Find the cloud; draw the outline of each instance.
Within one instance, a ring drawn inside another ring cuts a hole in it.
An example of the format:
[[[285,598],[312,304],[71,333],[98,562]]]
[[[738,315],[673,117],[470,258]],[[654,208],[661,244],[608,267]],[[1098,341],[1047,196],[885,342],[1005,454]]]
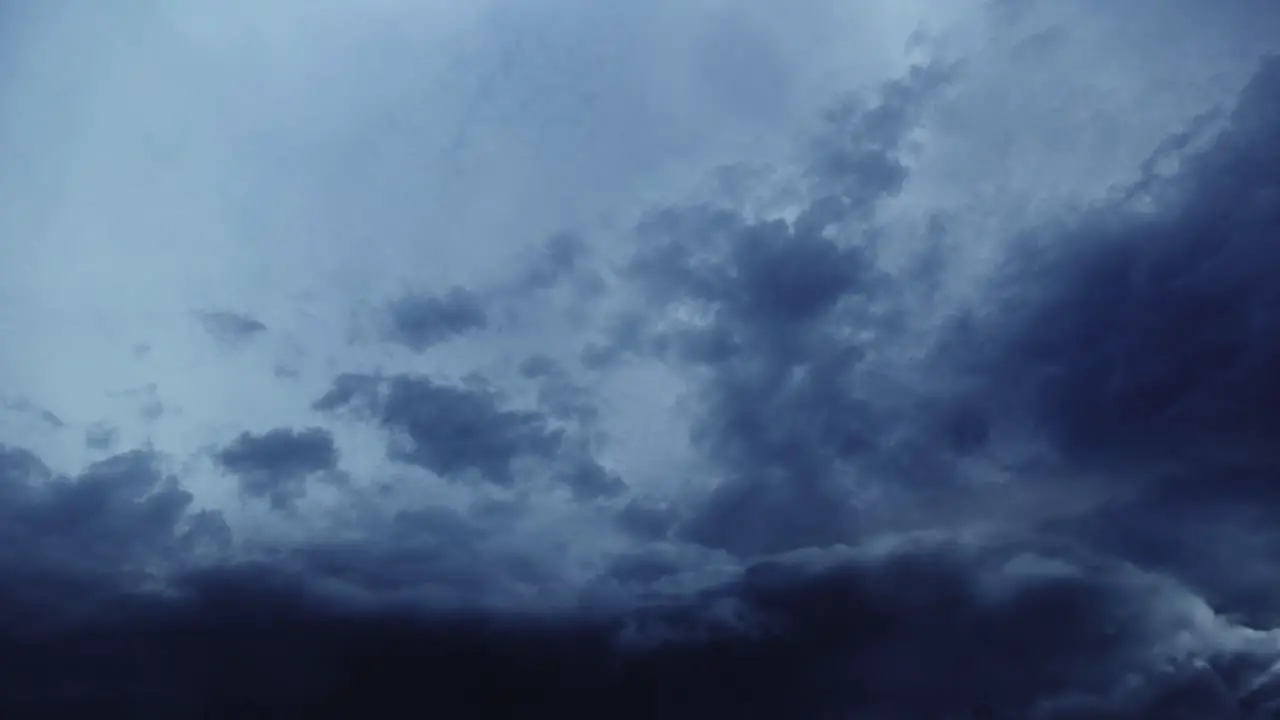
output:
[[[313,427],[301,430],[277,428],[262,434],[243,433],[216,453],[215,458],[218,464],[239,478],[241,492],[246,496],[268,499],[273,507],[284,510],[306,495],[306,483],[309,476],[336,469],[339,459],[339,452],[331,432],[321,428]]]
[[[176,478],[161,471],[158,457],[143,451],[128,451],[92,464],[74,478],[56,475],[31,450],[0,446],[0,517],[5,548],[0,551],[0,576],[5,576],[4,613],[0,613],[0,622],[9,633],[27,618],[36,623],[55,622],[98,611],[95,605],[116,594],[146,587],[147,579],[228,550],[230,537],[227,525],[217,512],[191,509],[193,496],[180,487]],[[87,588],[88,594],[73,590],[78,585]]]
[[[267,329],[266,325],[254,318],[244,314],[226,311],[204,311],[197,314],[199,320],[204,329],[219,342],[232,347],[237,347],[246,343]]]
[[[612,472],[590,457],[582,457],[571,463],[562,480],[568,484],[578,499],[595,499],[605,497],[615,497],[625,494],[627,485],[617,473]]]
[[[1129,197],[1088,213],[1041,252],[1034,252],[1019,265],[1037,264],[1035,287],[1017,291],[1015,302],[1023,306],[1004,346],[1006,368],[1032,385],[1033,409],[1064,451],[1080,462],[1274,466],[1280,417],[1274,414],[1280,388],[1271,370],[1280,354],[1276,339],[1278,297],[1268,278],[1280,259],[1267,237],[1280,218],[1274,198],[1280,179],[1273,169],[1280,150],[1271,138],[1280,110],[1272,95],[1280,85],[1280,60],[1267,60],[1246,88],[1223,130],[1203,149],[1176,155],[1177,170],[1168,177],[1145,177]]]
[[[402,376],[386,379],[344,376],[335,381],[334,388],[316,402],[317,409],[330,410],[358,403],[372,413],[379,424],[403,436],[405,443],[392,441],[387,454],[398,461],[416,465],[445,477],[458,478],[468,471],[474,471],[481,479],[500,485],[515,483],[512,464],[521,457],[550,458],[560,450],[563,435],[548,425],[545,418],[534,412],[501,409],[495,392],[483,388],[439,384],[425,377]],[[357,382],[378,393],[369,392],[348,396],[346,390]]]
[[[502,396],[479,380],[463,385],[444,384],[423,376],[405,375],[381,377],[346,374],[335,378],[331,389],[313,404],[320,411],[352,410],[369,414],[376,423],[393,434],[387,448],[387,458],[424,469],[450,480],[463,481],[473,478],[501,487],[512,487],[519,482],[517,467],[523,461],[539,461],[550,464],[555,481],[565,483],[580,499],[616,495],[625,487],[621,479],[598,463],[588,449],[551,421],[554,416],[535,411],[504,408]]]
[[[941,86],[949,70],[938,64],[913,68],[905,78],[885,84],[871,101],[852,97],[829,112],[808,170],[813,198],[797,211],[794,219],[752,219],[735,210],[704,205],[661,209],[644,218],[637,231],[640,246],[627,271],[647,306],[629,318],[631,330],[595,347],[595,353],[644,352],[703,373],[692,440],[726,477],[700,513],[690,519],[684,531],[699,542],[749,555],[852,540],[858,529],[851,478],[854,461],[875,452],[890,420],[877,410],[875,398],[860,390],[860,367],[870,345],[894,330],[884,311],[892,308],[885,277],[877,267],[873,220],[877,204],[898,194],[905,179],[904,146],[930,96]]]
[[[951,357],[973,357],[986,403],[1000,409],[996,424],[1034,424],[1082,494],[1100,505],[1094,512],[1058,523],[1060,530],[1085,537],[1096,546],[1180,577],[1222,608],[1264,623],[1272,622],[1270,591],[1278,572],[1271,558],[1280,539],[1261,516],[1275,504],[1280,441],[1280,387],[1274,369],[1280,361],[1280,299],[1270,278],[1280,269],[1280,256],[1270,239],[1279,225],[1280,149],[1273,130],[1280,125],[1280,59],[1264,59],[1229,112],[1200,117],[1159,145],[1137,181],[1115,189],[1107,200],[1068,220],[1036,233],[995,279],[991,291],[1001,302],[962,322],[965,351]]]
[[[484,329],[488,323],[488,314],[481,299],[474,294],[462,288],[455,288],[442,295],[415,295],[402,298],[392,303],[389,309],[390,325],[388,339],[418,352],[422,352],[437,344],[473,331]]]
[[[124,603],[110,618],[70,627],[43,653],[18,653],[6,680],[6,700],[13,709],[54,711],[137,702],[165,711],[194,707],[341,716],[376,701],[421,702],[424,683],[431,689],[430,701],[489,712],[536,711],[567,717],[823,716],[836,713],[940,715],[950,712],[1004,712],[1023,717],[1147,717],[1174,712],[1205,718],[1235,712],[1261,718],[1276,690],[1268,668],[1276,659],[1273,641],[1224,623],[1179,588],[1135,570],[1067,551],[1005,542],[924,539],[878,550],[832,552],[759,565],[665,607],[584,617],[452,612],[436,615],[318,600],[299,576],[269,575],[252,566],[192,573],[178,584],[176,594]],[[48,682],[46,663],[64,656],[58,684]],[[66,650],[90,636],[93,648],[71,655]],[[67,680],[80,688],[74,696],[62,692]],[[128,643],[130,662],[115,659]]]

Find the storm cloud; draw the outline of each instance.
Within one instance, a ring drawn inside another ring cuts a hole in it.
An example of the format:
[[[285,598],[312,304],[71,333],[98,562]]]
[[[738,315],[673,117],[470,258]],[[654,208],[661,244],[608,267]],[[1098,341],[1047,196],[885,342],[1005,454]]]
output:
[[[133,4],[124,12],[3,9],[0,22],[0,165],[0,293],[0,695],[3,717],[351,717],[400,706],[410,713],[584,718],[1259,719],[1280,716],[1280,535],[1274,528],[1280,453],[1280,16],[1270,3],[1033,3],[744,3],[318,4],[287,1],[266,7]]]
[[[180,582],[180,601],[138,598],[120,605],[111,624],[95,631],[76,624],[58,634],[60,654],[22,653],[8,677],[22,682],[24,692],[8,696],[9,709],[125,711],[134,702],[160,713],[223,711],[341,716],[374,701],[419,704],[424,681],[431,689],[430,702],[500,714],[532,708],[577,717],[825,716],[847,713],[942,717],[955,712],[1005,717],[1263,717],[1275,710],[1274,644],[1255,632],[1229,627],[1177,587],[1139,571],[1061,549],[994,542],[939,543],[923,537],[904,546],[794,558],[753,565],[732,581],[713,585],[676,604],[621,615],[551,616],[535,621],[517,616],[463,612],[434,616],[402,610],[315,605],[306,587],[251,567],[192,574]],[[77,682],[74,698],[44,678],[54,657],[61,659],[59,677]],[[90,631],[94,643],[71,655],[64,650]],[[128,646],[129,663],[109,660]]]
[[[1274,233],[1280,218],[1280,145],[1272,138],[1280,116],[1280,58],[1266,59],[1244,90],[1221,130],[1195,149],[1160,148],[1142,177],[1117,200],[1092,210],[1026,258],[1017,258],[1009,272],[1030,284],[1034,264],[1034,287],[1013,290],[1017,321],[1002,349],[1003,373],[1027,383],[1033,410],[1066,454],[1086,465],[1169,464],[1185,468],[1214,469],[1245,467],[1275,470],[1280,427],[1280,378],[1276,372],[1280,358],[1280,298],[1271,279],[1280,266]],[[1162,177],[1152,166],[1171,164],[1177,169]]]
[[[1271,278],[1280,268],[1274,237],[1279,224],[1280,148],[1272,137],[1280,119],[1280,61],[1273,57],[1263,62],[1215,133],[1198,122],[1160,146],[1138,181],[1056,232],[1053,240],[1016,253],[1007,277],[996,282],[1011,310],[979,319],[974,338],[992,338],[977,365],[999,382],[989,395],[1042,428],[1060,461],[1079,474],[1102,477],[1104,502],[1096,516],[1078,520],[1095,543],[1173,572],[1238,612],[1268,614],[1263,598],[1276,572],[1269,558],[1279,539],[1263,518],[1275,506],[1280,420],[1275,410],[1280,394],[1279,298]]]

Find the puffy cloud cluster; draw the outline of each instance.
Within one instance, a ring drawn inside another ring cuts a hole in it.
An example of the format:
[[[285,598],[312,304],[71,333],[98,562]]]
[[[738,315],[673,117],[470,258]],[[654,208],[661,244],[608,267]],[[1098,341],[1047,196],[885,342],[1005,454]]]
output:
[[[903,147],[929,97],[945,80],[948,70],[931,65],[913,68],[906,77],[883,86],[870,103],[850,98],[830,113],[807,173],[811,197],[790,219],[755,219],[740,211],[703,205],[663,209],[642,220],[637,230],[640,247],[628,269],[646,305],[634,314],[619,349],[651,354],[692,371],[698,378],[699,412],[693,432],[694,442],[724,474],[724,479],[685,530],[694,541],[748,555],[850,541],[858,532],[854,503],[857,461],[876,453],[894,421],[882,405],[885,398],[901,399],[882,377],[878,389],[868,389],[879,363],[867,356],[892,346],[896,320],[893,282],[876,263],[874,236],[877,204],[898,193],[907,175]]]
[[[332,434],[321,428],[310,428],[300,431],[278,428],[259,435],[243,433],[227,446],[218,451],[216,459],[221,466],[239,478],[241,491],[247,496],[268,498],[272,506],[281,509],[289,507],[306,494],[306,482],[309,475],[336,469],[340,457]]]
[[[444,384],[422,376],[401,375],[388,378],[348,374],[336,377],[331,390],[313,404],[316,410],[326,411],[352,409],[365,412],[392,434],[387,451],[389,459],[421,468],[448,479],[463,480],[476,475],[482,481],[506,488],[517,482],[516,465],[524,459],[558,464],[557,475],[578,497],[586,499],[623,492],[625,485],[566,435],[565,429],[553,425],[553,413],[503,408],[500,394],[477,381],[469,385]]]

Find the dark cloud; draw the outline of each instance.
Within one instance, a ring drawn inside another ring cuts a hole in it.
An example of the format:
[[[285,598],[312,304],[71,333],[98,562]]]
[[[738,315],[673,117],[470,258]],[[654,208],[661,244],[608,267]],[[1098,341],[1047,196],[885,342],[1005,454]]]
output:
[[[190,513],[192,495],[181,488],[174,477],[162,473],[157,456],[140,450],[122,453],[93,464],[75,477],[58,476],[30,450],[0,446],[0,588],[0,623],[8,633],[13,622],[55,622],[99,610],[100,592],[110,595],[139,587],[158,573],[181,567],[192,560],[225,551],[231,539],[226,524],[217,513]],[[86,594],[74,590],[78,585],[94,592]]]
[[[383,702],[405,707],[461,707],[484,714],[532,713],[565,718],[841,717],[1142,718],[1262,718],[1274,711],[1273,649],[1199,616],[1193,598],[1129,568],[1058,550],[1014,544],[983,546],[925,542],[892,551],[758,564],[734,579],[664,605],[591,615],[534,615],[479,611],[427,612],[356,605],[319,595],[304,576],[252,565],[189,573],[167,595],[121,602],[111,615],[88,619],[14,656],[0,685],[5,710],[30,714],[79,711],[165,714],[233,712],[239,716],[343,717]],[[354,567],[386,567],[363,557],[351,559]],[[18,635],[0,639],[16,647]]]
[[[1144,177],[1135,196],[1095,210],[1018,263],[1015,273],[1026,272],[1025,281],[1009,292],[1018,311],[993,317],[1000,324],[1016,318],[999,348],[1002,378],[1025,388],[1035,414],[1065,454],[1085,466],[1113,468],[1136,462],[1145,466],[1280,467],[1280,293],[1271,278],[1280,270],[1280,247],[1272,240],[1280,221],[1280,147],[1275,131],[1280,125],[1280,60],[1267,60],[1244,91],[1224,130],[1204,149],[1178,157],[1179,169],[1169,177]]]
[[[238,347],[248,342],[267,329],[266,324],[246,314],[227,311],[203,311],[196,314],[199,321],[206,332],[219,342],[230,347]]]
[[[93,464],[75,478],[56,477],[28,451],[5,450],[5,482],[7,501],[3,507],[5,532],[13,537],[5,545],[9,552],[28,556],[47,555],[51,561],[74,566],[127,566],[136,559],[146,559],[166,546],[193,497],[178,487],[174,478],[162,475],[153,456],[141,451],[126,452]]]
[[[580,389],[567,381],[553,363],[523,363],[526,374],[537,375],[540,368],[549,371],[539,395],[539,411],[507,409],[501,394],[480,384],[464,385],[443,384],[422,376],[402,375],[383,377],[349,374],[336,377],[330,390],[314,404],[315,409],[326,411],[355,410],[369,414],[393,435],[388,446],[388,458],[425,469],[451,480],[466,480],[473,473],[482,480],[505,488],[516,484],[515,466],[522,461],[537,461],[548,465],[556,481],[567,486],[580,500],[616,496],[627,487],[618,475],[601,465],[592,455],[586,439],[553,422],[561,418],[587,423],[594,419],[594,409]]]
[[[313,409],[326,412],[340,410],[349,405],[368,406],[378,399],[384,380],[376,376],[351,373],[344,373],[334,378],[328,391],[313,404]]]
[[[582,456],[570,462],[567,468],[558,474],[561,481],[568,485],[576,497],[585,500],[620,496],[626,492],[627,485],[618,474],[609,470],[585,453]]]
[[[287,551],[279,562],[262,567],[267,572],[284,568],[307,583],[343,589],[349,598],[378,605],[403,600],[424,609],[477,608],[498,603],[508,605],[554,583],[538,559],[515,552],[491,549],[489,542],[496,532],[492,527],[447,507],[427,506],[393,513],[348,539],[319,539]]]
[[[482,388],[440,384],[426,377],[403,375],[386,378],[346,375],[336,379],[332,389],[314,404],[317,409],[328,411],[354,405],[371,412],[379,424],[395,433],[388,454],[392,459],[421,467],[444,477],[457,479],[469,471],[496,485],[510,485],[514,482],[513,463],[522,458],[551,459],[561,450],[564,432],[550,426],[545,417],[535,412],[502,409],[498,393]]]
[[[619,319],[606,345],[590,349],[584,360],[589,366],[606,367],[619,353],[642,352],[705,373],[700,392],[702,407],[692,435],[696,445],[722,468],[726,479],[684,530],[691,539],[747,555],[848,541],[856,530],[849,477],[855,461],[875,451],[889,421],[857,386],[868,334],[881,344],[895,326],[881,311],[892,305],[890,281],[877,267],[873,220],[877,203],[898,193],[905,179],[904,146],[927,100],[940,88],[951,70],[932,65],[914,68],[905,78],[885,85],[872,100],[856,96],[830,112],[808,175],[813,197],[792,221],[751,219],[739,211],[708,206],[674,207],[651,213],[638,227],[640,247],[629,268],[629,277],[650,305],[644,312]]]
[[[388,307],[389,323],[387,339],[421,353],[433,346],[468,333],[486,328],[488,321],[488,313],[481,297],[463,288],[455,288],[441,295],[414,295],[397,300]]]
[[[218,463],[239,478],[241,492],[248,496],[268,499],[274,508],[288,509],[306,494],[306,483],[309,475],[336,469],[340,455],[332,434],[323,428],[313,427],[301,430],[277,428],[262,434],[243,433],[214,455]]]
[[[957,71],[956,66],[936,61],[914,67],[903,77],[884,84],[871,102],[864,96],[854,95],[835,105],[827,112],[827,131],[820,135],[813,152],[814,156],[808,175],[815,181],[815,189],[826,195],[808,209],[811,220],[834,221],[845,213],[861,214],[872,211],[876,202],[886,195],[893,195],[901,190],[908,176],[904,155],[907,141],[917,128],[926,103],[953,78]]]
[[[1086,539],[1088,545],[1127,559],[1147,569],[1178,578],[1221,611],[1255,627],[1274,627],[1280,618],[1275,599],[1275,587],[1280,578],[1280,535],[1273,526],[1274,506],[1222,491],[1217,483],[1240,483],[1244,478],[1237,475],[1225,477],[1186,476],[1175,480],[1164,476],[1139,490],[1109,501],[1087,513],[1053,522],[1050,530]],[[1270,484],[1275,476],[1255,476],[1252,481]]]
[[[1280,571],[1275,559],[1280,540],[1267,518],[1276,508],[1280,458],[1280,291],[1274,280],[1280,269],[1280,102],[1280,58],[1265,60],[1222,123],[1205,114],[1158,146],[1140,179],[1075,219],[1035,232],[992,288],[1000,302],[965,323],[961,342],[946,348],[951,358],[971,357],[989,406],[1002,409],[994,421],[1037,428],[1081,492],[1104,497],[1096,511],[1057,523],[1059,529],[1088,539],[1093,545],[1179,577],[1224,609],[1269,624],[1275,620],[1273,590]]]

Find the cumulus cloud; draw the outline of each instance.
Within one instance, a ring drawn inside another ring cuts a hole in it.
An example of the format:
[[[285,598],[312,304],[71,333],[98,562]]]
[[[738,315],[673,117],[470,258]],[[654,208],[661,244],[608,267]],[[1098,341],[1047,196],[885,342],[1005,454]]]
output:
[[[425,377],[401,376],[384,380],[373,377],[340,376],[333,388],[315,403],[318,410],[340,409],[356,402],[361,402],[381,425],[398,434],[389,446],[388,455],[399,461],[419,466],[443,476],[455,477],[473,470],[485,481],[507,486],[514,481],[512,464],[521,457],[549,458],[560,450],[563,438],[538,413],[503,409],[495,392],[485,388],[439,384]],[[357,395],[348,391],[356,384],[368,392]]]
[[[422,468],[450,480],[465,481],[472,477],[504,488],[517,484],[520,461],[541,461],[552,464],[556,480],[567,484],[577,496],[587,498],[619,494],[625,486],[621,479],[600,465],[581,444],[552,422],[554,416],[543,412],[506,408],[501,395],[476,377],[470,384],[455,385],[436,382],[427,377],[404,375],[385,378],[345,374],[334,379],[332,388],[313,404],[320,411],[352,410],[367,414],[391,434],[386,450],[389,459]],[[547,391],[542,392],[545,405]]]
[[[216,453],[216,462],[239,478],[241,492],[250,497],[268,498],[273,507],[281,509],[288,508],[306,494],[307,476],[336,469],[339,457],[339,453],[331,433],[321,428],[312,427],[299,431],[282,428],[274,429],[260,435],[245,432]]]
[[[550,0],[536,6],[284,3],[260,13],[230,2],[216,11],[138,5],[122,16],[1,11],[0,100],[24,110],[0,122],[0,155],[31,178],[0,181],[1,233],[25,239],[0,248],[1,396],[0,477],[0,715],[7,717],[348,717],[395,705],[431,713],[640,718],[1268,718],[1280,713],[1275,480],[1280,467],[1280,296],[1271,278],[1280,267],[1280,73],[1273,10],[1245,3],[1212,15],[1196,7],[1080,5],[985,3],[862,5],[813,0],[781,13],[771,3],[618,5]],[[27,37],[86,42],[86,57],[54,57],[9,24],[29,26]],[[110,46],[94,22],[120,30]]]
[[[0,513],[3,518],[4,551],[0,552],[0,574],[5,575],[5,632],[13,633],[29,620],[38,624],[96,614],[95,604],[138,588],[167,569],[186,566],[205,555],[226,550],[230,541],[228,526],[216,512],[191,509],[193,495],[181,488],[176,477],[163,473],[157,457],[144,451],[129,451],[95,463],[73,478],[56,475],[32,451],[4,446],[0,451],[0,479],[4,500]]]
[[[488,314],[479,298],[465,289],[456,288],[442,295],[414,295],[396,300],[389,308],[390,324],[388,339],[421,353],[439,343],[468,332],[485,328],[488,322]]]
[[[876,362],[864,363],[868,354],[891,345],[900,309],[888,276],[879,268],[875,238],[877,205],[899,193],[907,176],[905,145],[931,95],[944,85],[950,69],[939,64],[913,67],[904,78],[885,84],[870,97],[846,98],[827,114],[806,171],[811,199],[794,211],[794,218],[754,219],[735,209],[704,205],[663,209],[642,220],[637,230],[640,245],[627,270],[646,306],[632,318],[629,332],[594,346],[599,353],[643,352],[693,370],[701,378],[693,441],[725,476],[702,509],[687,521],[685,531],[696,541],[748,555],[849,541],[858,534],[855,491],[859,462],[880,451],[894,421],[880,406],[895,392],[882,377],[871,391]],[[901,472],[896,482],[913,482]]]

